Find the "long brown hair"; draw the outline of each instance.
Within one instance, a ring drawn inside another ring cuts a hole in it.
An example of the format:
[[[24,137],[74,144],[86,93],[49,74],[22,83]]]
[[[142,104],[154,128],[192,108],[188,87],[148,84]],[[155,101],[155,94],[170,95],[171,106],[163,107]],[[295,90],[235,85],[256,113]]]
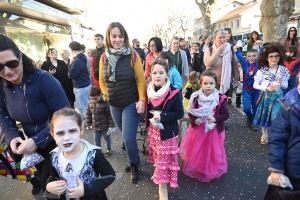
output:
[[[297,41],[297,29],[294,27],[290,27],[288,31],[287,39],[288,41],[293,40],[295,44]],[[295,34],[293,39],[291,38],[290,37],[290,29],[293,29],[291,28],[295,29]]]
[[[111,32],[113,28],[117,27],[120,31],[122,35],[124,38],[124,46],[128,47],[129,48],[131,52],[130,57],[131,57],[131,61],[134,62],[134,54],[136,53],[135,51],[130,44],[129,39],[127,32],[121,23],[117,22],[112,22],[108,27],[106,31],[106,35],[105,39],[104,44],[106,48],[113,48],[110,38]]]
[[[261,40],[259,33],[256,31],[252,31],[250,38],[250,41],[249,42],[251,46],[253,46],[255,42],[252,37],[252,36],[254,32],[257,36],[257,40]]]

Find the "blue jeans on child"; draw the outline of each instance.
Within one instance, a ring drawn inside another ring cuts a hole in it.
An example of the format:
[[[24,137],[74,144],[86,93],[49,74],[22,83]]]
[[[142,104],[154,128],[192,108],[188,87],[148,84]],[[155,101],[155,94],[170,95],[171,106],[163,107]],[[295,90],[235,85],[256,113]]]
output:
[[[258,90],[254,90],[254,91],[243,89],[242,96],[243,109],[247,117],[247,119],[251,120],[251,122],[253,122],[256,112],[258,105],[256,105],[256,103],[258,99],[260,91]]]
[[[106,130],[94,130],[94,139],[96,146],[102,147],[101,146],[101,139],[102,135],[107,144],[107,149],[111,149],[111,140],[110,135],[106,135],[106,134],[108,130],[109,129],[104,129]]]
[[[137,138],[136,140],[138,127],[140,120],[141,114],[137,113],[136,106],[136,102],[134,102],[124,107],[118,107],[110,106],[112,117],[115,123],[119,129],[122,133],[123,139],[126,149],[129,161],[129,163],[135,164],[138,163],[138,153]]]

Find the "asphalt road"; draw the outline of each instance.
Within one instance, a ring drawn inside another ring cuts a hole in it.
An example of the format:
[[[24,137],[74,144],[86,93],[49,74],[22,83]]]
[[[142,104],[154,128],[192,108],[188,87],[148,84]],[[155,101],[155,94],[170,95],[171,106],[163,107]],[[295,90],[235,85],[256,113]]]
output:
[[[267,189],[267,185],[266,181],[269,174],[267,170],[269,164],[268,159],[267,146],[263,146],[259,143],[261,132],[254,132],[245,126],[246,118],[242,113],[232,105],[230,105],[230,118],[225,124],[230,128],[226,133],[225,145],[228,161],[228,173],[215,180],[208,183],[202,183],[185,175],[180,170],[178,180],[179,188],[175,189],[169,187],[169,200],[179,200],[183,199],[192,200],[209,200],[213,199],[220,200],[232,200],[237,199],[246,200],[263,199],[265,193]],[[114,153],[108,159],[116,171],[117,176],[117,180],[106,189],[107,194],[109,199],[114,200],[139,200],[143,199],[154,200],[158,200],[158,186],[151,181],[151,177],[154,168],[151,164],[146,162],[146,155],[140,153],[141,162],[140,171],[141,181],[137,184],[130,183],[130,173],[124,173],[124,167],[127,161],[125,152],[120,148],[122,140],[119,132],[112,136],[112,144]],[[7,200],[30,200],[34,199],[39,200],[43,199],[41,193],[33,197],[31,194],[31,184],[10,179],[0,176],[0,184],[1,192],[0,199]],[[85,131],[83,138],[93,143],[93,136],[92,131]],[[102,139],[102,146],[105,147],[105,141]],[[186,129],[186,124],[184,124],[182,129]],[[142,147],[141,141],[139,141],[139,147]],[[183,166],[181,159],[180,166]]]

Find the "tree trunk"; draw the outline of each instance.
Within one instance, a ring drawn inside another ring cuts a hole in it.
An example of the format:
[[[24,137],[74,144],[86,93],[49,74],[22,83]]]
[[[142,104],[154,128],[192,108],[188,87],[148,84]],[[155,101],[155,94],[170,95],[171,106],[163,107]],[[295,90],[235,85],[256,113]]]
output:
[[[288,20],[294,11],[295,4],[295,0],[263,0],[260,7],[262,16],[259,25],[260,32],[264,33],[263,34],[263,42],[273,42],[271,41],[281,42],[286,35],[287,33]]]
[[[211,36],[213,34],[214,28],[214,24],[211,23],[212,5],[213,4],[215,3],[215,0],[195,0],[195,2],[198,6],[202,15],[202,19],[203,27],[204,27],[203,34],[204,36],[207,35]]]

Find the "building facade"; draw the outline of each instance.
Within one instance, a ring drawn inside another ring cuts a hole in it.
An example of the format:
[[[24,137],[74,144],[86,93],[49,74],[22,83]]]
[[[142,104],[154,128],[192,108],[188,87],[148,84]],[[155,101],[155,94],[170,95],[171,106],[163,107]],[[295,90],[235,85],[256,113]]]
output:
[[[45,59],[46,51],[50,48],[54,48],[58,49],[63,48],[68,48],[69,43],[72,41],[74,36],[73,31],[74,27],[78,27],[81,26],[79,19],[76,15],[80,15],[84,12],[78,8],[83,8],[80,0],[54,0],[50,1],[44,0],[0,0],[0,33],[6,35],[12,39],[23,52],[36,61]]]
[[[235,38],[237,40],[248,40],[252,31],[256,31],[261,34],[259,31],[259,22],[261,18],[260,6],[261,2],[262,1],[250,1],[246,3],[239,6],[235,9],[221,17],[217,20],[215,22],[215,29],[217,30],[221,29],[230,28],[232,32],[232,34]]]

